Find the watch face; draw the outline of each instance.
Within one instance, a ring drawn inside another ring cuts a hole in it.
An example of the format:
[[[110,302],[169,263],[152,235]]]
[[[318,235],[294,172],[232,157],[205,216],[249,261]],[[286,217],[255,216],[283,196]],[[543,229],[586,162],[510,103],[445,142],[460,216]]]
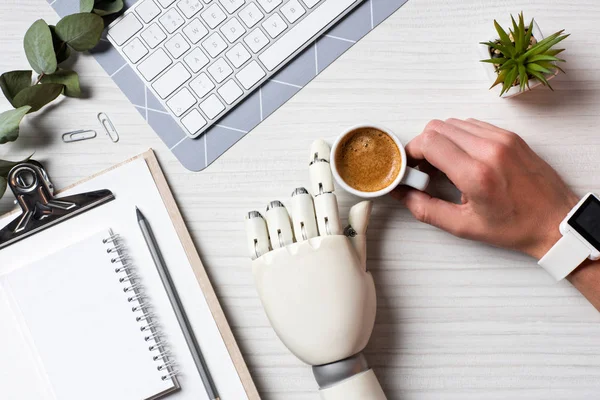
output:
[[[590,195],[577,210],[568,221],[569,225],[593,246],[598,250],[600,250],[600,201],[595,196]]]

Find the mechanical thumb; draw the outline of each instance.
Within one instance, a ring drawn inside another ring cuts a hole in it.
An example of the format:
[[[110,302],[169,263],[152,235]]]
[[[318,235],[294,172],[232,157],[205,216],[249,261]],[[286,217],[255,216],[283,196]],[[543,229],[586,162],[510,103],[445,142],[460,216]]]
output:
[[[345,233],[350,239],[356,251],[362,266],[366,271],[366,233],[373,205],[372,201],[363,201],[353,206],[349,212],[349,226],[345,229]]]

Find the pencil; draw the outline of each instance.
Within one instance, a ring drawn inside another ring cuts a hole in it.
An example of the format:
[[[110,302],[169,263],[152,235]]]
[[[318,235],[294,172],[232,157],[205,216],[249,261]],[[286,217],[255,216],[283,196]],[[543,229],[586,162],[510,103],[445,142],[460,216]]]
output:
[[[172,306],[194,361],[202,380],[208,395],[211,400],[220,400],[214,383],[203,356],[200,347],[194,334],[190,323],[175,287],[159,247],[156,241],[155,237],[147,220],[140,210],[136,207],[137,220],[144,238],[148,247]]]

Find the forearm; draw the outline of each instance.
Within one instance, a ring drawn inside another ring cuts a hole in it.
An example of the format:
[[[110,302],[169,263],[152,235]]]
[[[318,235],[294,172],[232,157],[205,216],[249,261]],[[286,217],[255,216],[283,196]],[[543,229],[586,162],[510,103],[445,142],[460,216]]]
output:
[[[592,261],[588,260],[572,272],[567,278],[571,283],[575,287],[579,290],[598,311],[600,311],[600,261]]]

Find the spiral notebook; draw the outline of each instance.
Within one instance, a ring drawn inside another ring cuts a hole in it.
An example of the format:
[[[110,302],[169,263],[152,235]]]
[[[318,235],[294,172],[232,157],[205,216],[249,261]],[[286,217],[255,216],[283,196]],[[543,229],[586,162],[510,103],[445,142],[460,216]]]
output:
[[[170,400],[208,400],[207,394],[169,300],[137,223],[135,207],[139,206],[149,220],[220,396],[221,400],[258,400],[259,396],[214,292],[153,152],[148,152],[89,178],[57,195],[66,195],[107,188],[115,194],[115,200],[93,209],[0,250],[0,400],[142,400],[164,398]],[[16,217],[14,213],[0,218],[0,227]]]
[[[149,321],[149,305],[144,303],[142,286],[130,283],[136,268],[124,263],[125,253],[118,254],[114,248],[124,248],[115,234],[105,231],[89,237],[23,268],[18,269],[0,278],[0,289],[6,305],[0,312],[0,321],[17,321],[12,325],[15,335],[0,342],[0,355],[15,351],[19,356],[28,355],[18,368],[7,368],[3,377],[4,399],[36,399],[53,398],[42,393],[52,393],[55,398],[63,400],[80,400],[83,393],[88,400],[157,399],[179,388],[174,367],[175,360],[166,357],[167,345],[162,342],[156,326],[148,326],[158,321]],[[29,385],[22,385],[19,379],[25,375],[29,376]]]

